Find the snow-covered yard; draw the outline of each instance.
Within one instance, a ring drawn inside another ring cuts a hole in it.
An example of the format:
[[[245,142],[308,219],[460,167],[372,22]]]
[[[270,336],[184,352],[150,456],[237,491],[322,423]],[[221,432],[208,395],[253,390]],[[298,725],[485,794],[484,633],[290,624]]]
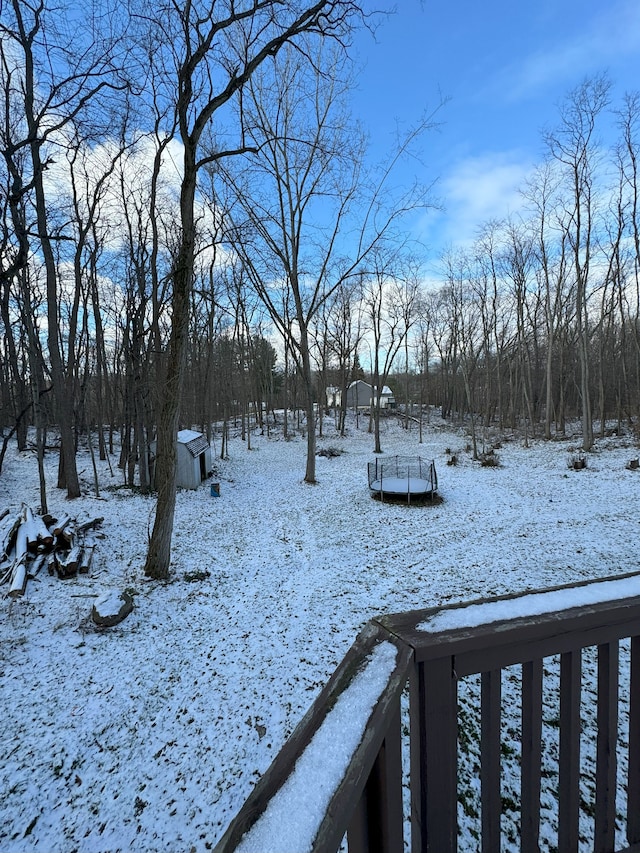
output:
[[[90,458],[84,459],[85,496],[71,505],[53,488],[56,459],[49,457],[50,510],[105,518],[91,574],[64,582],[43,572],[28,585],[24,599],[0,599],[1,732],[0,737],[0,850],[4,851],[203,851],[211,848],[364,625],[374,615],[618,574],[638,568],[640,472],[624,467],[638,453],[631,437],[600,440],[584,471],[569,470],[572,442],[503,442],[499,468],[480,468],[464,450],[467,438],[434,422],[419,446],[417,428],[407,433],[389,419],[382,425],[385,454],[416,454],[436,460],[443,502],[433,506],[389,505],[370,499],[366,464],[372,457],[373,437],[353,424],[346,440],[328,431],[318,445],[343,450],[336,458],[317,457],[319,485],[304,485],[304,438],[253,436],[251,452],[236,438],[230,443],[230,460],[215,462],[222,497],[212,498],[207,487],[178,493],[171,583],[147,581],[141,574],[155,501],[121,488],[120,472],[101,471],[101,498],[92,495]],[[39,506],[35,457],[9,451],[0,480],[0,507]],[[135,612],[117,627],[97,631],[88,618],[95,598],[113,588],[134,594]],[[458,466],[446,466],[446,448],[458,454]]]

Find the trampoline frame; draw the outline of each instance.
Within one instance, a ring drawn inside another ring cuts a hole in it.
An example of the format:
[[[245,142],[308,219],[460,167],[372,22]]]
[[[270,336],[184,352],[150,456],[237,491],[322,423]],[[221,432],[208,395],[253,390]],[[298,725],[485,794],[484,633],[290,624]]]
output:
[[[433,499],[437,493],[438,485],[437,473],[434,460],[427,461],[418,456],[395,456],[377,458],[372,462],[368,463],[368,478],[369,488],[373,497],[378,497],[382,502],[386,498],[395,500],[406,499],[407,503],[411,503],[412,499],[416,500]]]

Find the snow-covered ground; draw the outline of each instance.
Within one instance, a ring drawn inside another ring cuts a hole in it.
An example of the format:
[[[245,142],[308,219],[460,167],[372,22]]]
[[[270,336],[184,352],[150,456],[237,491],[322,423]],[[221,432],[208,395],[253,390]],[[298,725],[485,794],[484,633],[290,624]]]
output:
[[[480,467],[464,449],[468,438],[434,421],[419,445],[417,428],[407,433],[391,420],[383,422],[382,446],[386,454],[416,454],[436,460],[443,503],[431,506],[390,505],[370,499],[366,463],[372,459],[373,438],[363,422],[343,440],[327,426],[318,446],[339,448],[341,456],[317,459],[318,486],[303,484],[305,440],[254,435],[250,452],[238,437],[230,443],[230,459],[214,463],[222,496],[213,499],[208,487],[178,493],[170,583],[145,580],[142,569],[155,501],[121,488],[121,472],[101,468],[101,498],[93,496],[90,457],[80,456],[86,495],[72,504],[54,489],[56,460],[49,456],[50,511],[105,519],[91,574],[64,582],[43,572],[28,585],[25,599],[0,598],[0,851],[205,851],[212,847],[366,622],[375,615],[628,572],[638,568],[640,472],[624,468],[638,452],[631,437],[601,440],[582,471],[569,470],[567,462],[578,443],[503,441],[499,468]],[[0,508],[40,504],[35,455],[9,450],[0,479]],[[114,589],[132,592],[136,610],[120,626],[99,631],[88,618],[97,597]],[[458,466],[446,466],[446,448],[458,454]],[[478,848],[469,834],[469,850]]]

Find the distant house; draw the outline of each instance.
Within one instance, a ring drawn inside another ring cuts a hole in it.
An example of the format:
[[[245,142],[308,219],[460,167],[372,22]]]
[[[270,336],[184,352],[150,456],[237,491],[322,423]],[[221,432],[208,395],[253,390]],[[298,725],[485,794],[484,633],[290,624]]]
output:
[[[363,380],[358,380],[351,383],[347,390],[347,408],[369,409],[375,401],[376,388]],[[380,400],[380,409],[391,409],[395,408],[395,399],[393,393],[389,387],[385,385],[382,390]]]
[[[212,468],[212,461],[211,448],[205,435],[199,432],[185,429],[178,432],[177,437],[177,487],[182,488],[196,489],[202,481],[206,479]]]

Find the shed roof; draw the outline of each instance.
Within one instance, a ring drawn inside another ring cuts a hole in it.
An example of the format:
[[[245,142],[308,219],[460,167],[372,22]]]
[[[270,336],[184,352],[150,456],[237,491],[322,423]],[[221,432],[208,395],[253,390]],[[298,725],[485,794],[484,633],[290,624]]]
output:
[[[185,429],[178,432],[177,437],[178,443],[184,444],[194,458],[198,456],[209,447],[209,443],[203,433]]]

